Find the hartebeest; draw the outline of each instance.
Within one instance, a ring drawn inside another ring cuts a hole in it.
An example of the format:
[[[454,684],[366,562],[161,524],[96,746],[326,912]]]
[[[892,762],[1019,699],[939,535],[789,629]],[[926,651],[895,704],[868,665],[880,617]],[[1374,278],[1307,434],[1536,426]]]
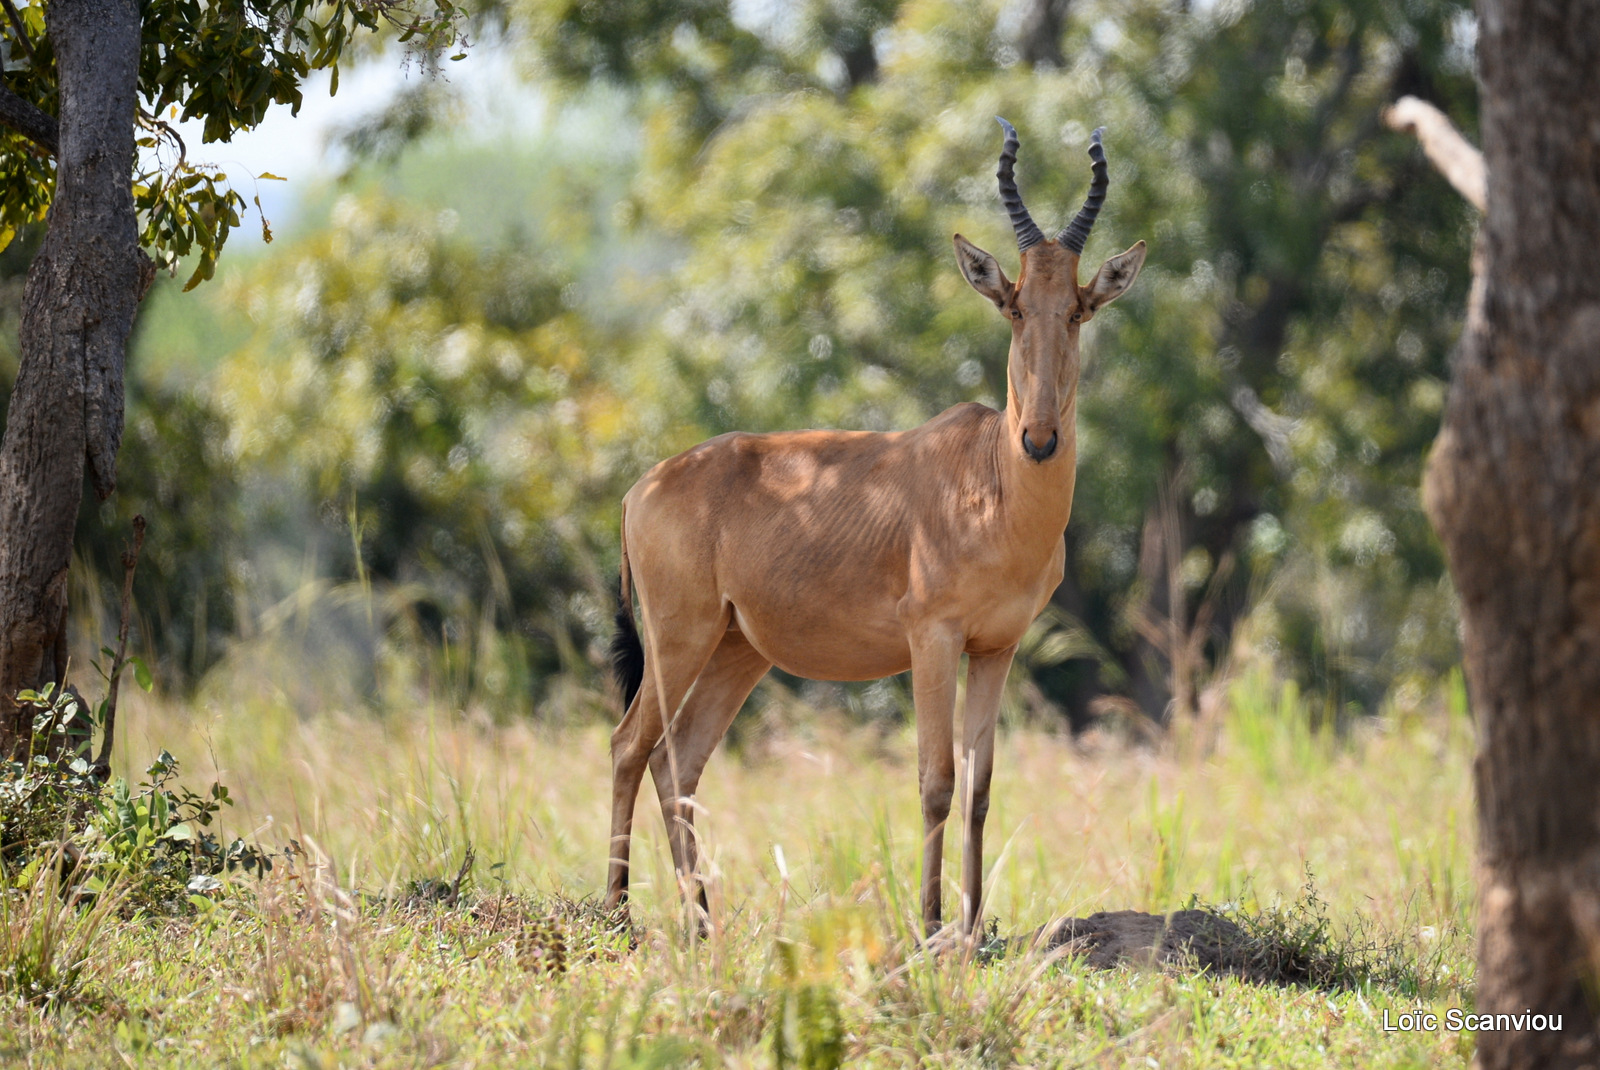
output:
[[[1132,285],[1146,256],[1143,241],[1105,262],[1086,286],[1078,284],[1079,258],[1109,186],[1100,129],[1091,138],[1092,179],[1086,202],[1071,224],[1052,241],[1032,221],[1015,184],[1016,131],[1001,118],[1005,139],[998,170],[999,189],[1017,237],[1022,267],[1013,283],[990,254],[954,234],[957,263],[968,282],[1011,321],[1007,405],[1002,413],[976,403],[959,404],[914,430],[884,433],[823,431],[722,435],[657,465],[630,490],[623,501],[620,595],[614,655],[627,709],[612,738],[613,804],[607,904],[618,905],[627,895],[630,832],[637,792],[647,764],[660,795],[676,871],[687,895],[698,885],[691,799],[706,763],[748,694],[772,665],[807,678],[864,681],[912,670],[924,839],[921,912],[930,932],[940,927],[943,833],[956,785],[953,727],[960,657],[969,656],[964,726],[962,934],[970,933],[981,914],[983,828],[988,807],[997,709],[1017,644],[1063,577],[1064,534],[1074,494],[1080,326]],[[636,592],[644,642],[633,621]]]

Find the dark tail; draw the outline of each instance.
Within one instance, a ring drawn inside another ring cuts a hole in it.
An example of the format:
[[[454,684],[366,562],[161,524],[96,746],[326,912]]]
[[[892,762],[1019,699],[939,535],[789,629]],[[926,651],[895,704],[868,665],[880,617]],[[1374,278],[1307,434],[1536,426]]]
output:
[[[617,605],[614,619],[616,628],[610,651],[610,658],[613,674],[623,694],[623,711],[625,715],[642,684],[645,670],[645,656],[633,616],[630,563],[627,547],[624,504],[624,522],[621,537],[621,555]]]
[[[619,584],[617,608],[615,615],[616,631],[611,644],[610,657],[613,674],[623,694],[623,706],[624,712],[630,706],[643,681],[645,666],[644,652],[634,621],[631,599],[626,600]]]

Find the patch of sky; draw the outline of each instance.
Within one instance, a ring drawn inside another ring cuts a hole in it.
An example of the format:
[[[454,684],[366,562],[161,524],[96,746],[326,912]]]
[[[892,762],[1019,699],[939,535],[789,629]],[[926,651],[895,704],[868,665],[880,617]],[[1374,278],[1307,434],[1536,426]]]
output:
[[[202,144],[202,125],[197,119],[176,124],[194,162],[218,165],[252,206],[243,226],[230,238],[229,253],[237,255],[262,244],[262,232],[252,204],[257,195],[276,235],[283,235],[302,223],[304,212],[319,184],[347,169],[351,163],[338,138],[340,132],[381,111],[403,91],[433,77],[442,81],[456,100],[456,112],[447,137],[458,144],[504,145],[545,129],[548,109],[544,95],[520,78],[512,50],[491,42],[472,49],[464,61],[443,63],[435,74],[397,48],[342,73],[337,95],[330,95],[331,75],[316,71],[303,85],[303,103],[297,116],[288,105],[273,105],[257,128],[236,133],[230,142]],[[283,182],[257,179],[263,172],[283,177]]]

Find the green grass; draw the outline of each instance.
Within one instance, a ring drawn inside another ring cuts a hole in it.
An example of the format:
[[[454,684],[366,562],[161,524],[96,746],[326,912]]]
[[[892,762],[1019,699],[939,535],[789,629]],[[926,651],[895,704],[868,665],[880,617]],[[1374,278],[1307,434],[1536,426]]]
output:
[[[64,980],[47,1000],[0,981],[0,1063],[24,1066],[383,1066],[730,1067],[937,1066],[1253,1067],[1466,1065],[1470,1036],[1383,1033],[1381,1012],[1471,1002],[1470,726],[1442,695],[1435,711],[1375,721],[1342,740],[1308,730],[1293,696],[1253,676],[1236,683],[1217,724],[1197,725],[1161,750],[1098,734],[1077,741],[1022,729],[1001,738],[989,831],[988,911],[1002,935],[1026,935],[1058,917],[1119,909],[1177,910],[1197,898],[1229,910],[1264,948],[1299,954],[1320,985],[1261,984],[1179,970],[1101,970],[1025,947],[990,961],[957,952],[926,954],[913,937],[918,837],[914,739],[908,731],[853,728],[830,716],[757,718],[737,754],[716,756],[698,802],[717,927],[706,941],[686,937],[651,788],[640,799],[631,931],[596,910],[607,831],[609,767],[604,726],[553,730],[442,711],[296,715],[271,698],[187,707],[129,695],[119,751],[135,770],[165,746],[181,759],[190,786],[226,783],[239,805],[223,815],[226,831],[306,850],[262,879],[239,877],[192,917],[128,918],[63,907],[46,871],[15,875],[0,937],[0,973],[23,966]],[[451,879],[471,842],[478,860],[455,905],[417,893],[419,878]],[[947,874],[958,872],[958,837],[950,836]]]

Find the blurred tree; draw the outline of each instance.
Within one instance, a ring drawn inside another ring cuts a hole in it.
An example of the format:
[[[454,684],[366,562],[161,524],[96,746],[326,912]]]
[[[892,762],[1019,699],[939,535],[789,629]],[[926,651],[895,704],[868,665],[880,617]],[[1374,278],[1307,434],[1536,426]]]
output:
[[[1165,717],[1177,677],[1192,709],[1198,676],[1228,650],[1241,612],[1259,607],[1262,639],[1337,712],[1350,700],[1373,704],[1394,681],[1425,679],[1454,659],[1450,604],[1437,549],[1416,505],[1420,458],[1437,425],[1444,355],[1455,332],[1472,220],[1402,141],[1378,134],[1376,112],[1400,89],[1423,89],[1470,127],[1473,114],[1468,12],[1456,3],[1265,3],[1192,12],[1164,3],[1078,6],[1062,32],[1070,69],[1024,71],[995,6],[928,0],[900,4],[877,37],[888,50],[874,84],[840,100],[799,92],[773,93],[767,75],[741,83],[742,71],[806,69],[805,13],[751,30],[772,60],[716,67],[726,117],[710,139],[674,106],[687,53],[659,45],[654,66],[607,74],[633,80],[651,146],[629,208],[640,227],[660,227],[686,245],[657,335],[696,385],[707,430],[793,426],[906,426],[962,398],[1002,398],[1003,346],[979,308],[965,308],[945,248],[949,231],[998,229],[988,116],[998,109],[1019,119],[1030,200],[1070,205],[1085,176],[1052,145],[1082,146],[1089,125],[1110,124],[1112,243],[1150,236],[1154,276],[1098,331],[1100,364],[1084,382],[1081,501],[1067,539],[1072,563],[1057,601],[1113,653],[1115,665],[1076,661],[1050,672],[1049,691],[1082,718],[1101,689],[1116,682],[1153,716]],[[666,15],[650,40],[683,42]]]
[[[1473,219],[1403,143],[1376,134],[1379,109],[1406,85],[1425,85],[1438,102],[1470,125],[1474,90],[1459,36],[1465,9],[1449,4],[1340,3],[1256,4],[1246,17],[1181,15],[1159,8],[1129,23],[1125,52],[1134,90],[1165,119],[1185,167],[1204,187],[1198,267],[1214,301],[1208,351],[1169,355],[1207,373],[1189,392],[1170,389],[1179,370],[1137,345],[1149,389],[1165,399],[1158,486],[1171,484],[1174,516],[1160,517],[1160,495],[1147,492],[1137,576],[1127,603],[1159,620],[1194,621],[1207,576],[1224,558],[1243,558],[1211,618],[1221,650],[1251,591],[1280,618],[1271,631],[1287,642],[1335,712],[1346,698],[1372,704],[1395,679],[1417,669],[1443,669],[1453,655],[1447,608],[1436,595],[1443,566],[1416,507],[1420,462],[1437,424],[1438,386],[1467,281],[1462,266]],[[1161,711],[1170,695],[1174,652],[1142,629],[1126,659],[1135,694],[1150,713]],[[1287,526],[1301,550],[1264,574],[1259,556]],[[1298,576],[1269,592],[1259,586],[1269,572]],[[1182,584],[1169,583],[1169,573],[1188,569]]]
[[[1066,63],[1061,44],[1069,7],[1069,0],[1026,0],[1020,7],[1014,39],[1018,58],[1033,66],[1063,67]]]
[[[1077,207],[1088,177],[1082,150],[1092,125],[1108,124],[1112,190],[1094,240],[1117,250],[1144,236],[1152,247],[1142,284],[1088,332],[1089,363],[1081,390],[1079,503],[1067,535],[1070,566],[1041,646],[1072,653],[1031,663],[1041,694],[1083,723],[1094,710],[1132,701],[1157,717],[1190,708],[1228,652],[1267,659],[1326,698],[1329,715],[1423,685],[1456,659],[1452,596],[1415,490],[1443,400],[1443,363],[1458,324],[1473,220],[1403,140],[1376,130],[1376,109],[1400,89],[1425,92],[1471,128],[1471,18],[1460,5],[1290,2],[1204,8],[1078,1],[1054,32],[1063,62],[1024,63],[1015,10],[985,2],[621,5],[616,8],[527,0],[498,9],[554,98],[550,129],[532,148],[478,149],[441,131],[396,152],[421,130],[413,105],[368,124],[373,161],[352,173],[327,230],[279,249],[226,297],[232,308],[252,310],[253,337],[204,390],[227,430],[226,460],[254,502],[279,502],[281,525],[256,508],[243,529],[295,538],[295,508],[326,525],[327,561],[349,576],[351,503],[372,573],[421,593],[438,633],[490,616],[523,637],[532,674],[587,666],[583,646],[606,627],[601,607],[615,559],[615,501],[650,463],[725,429],[910,426],[959,401],[1004,399],[1005,334],[959,279],[948,240],[955,229],[1004,254],[1012,239],[994,190],[995,112],[1011,116],[1024,134],[1019,176],[1037,218]],[[439,373],[486,339],[522,371],[488,393],[474,375]],[[508,328],[466,289],[469,283],[532,318]],[[871,41],[873,77],[850,75],[849,42]],[[543,340],[559,326],[565,354],[556,366]],[[506,573],[508,599],[492,591],[496,566]]]
[[[323,6],[308,0],[253,0],[205,6],[174,0],[61,0],[21,7],[5,0],[7,60],[0,88],[0,123],[9,128],[0,176],[0,245],[27,223],[47,220],[45,236],[30,269],[22,304],[19,365],[0,449],[0,753],[14,753],[31,739],[31,719],[12,700],[18,690],[62,682],[66,671],[67,574],[85,467],[99,499],[112,494],[123,427],[123,357],[135,310],[157,269],[197,248],[194,283],[209,276],[243,201],[219,173],[188,166],[184,144],[163,118],[168,109],[204,118],[206,141],[227,140],[236,129],[255,125],[272,102],[299,104],[299,82],[311,68],[336,68],[352,33],[387,20],[432,53],[456,40],[456,11],[450,0],[407,23],[392,4],[346,0]],[[154,167],[136,173],[136,150],[141,144],[157,155]],[[162,146],[177,153],[175,163],[161,163]]]
[[[626,402],[597,383],[589,360],[592,331],[562,296],[573,277],[553,271],[519,236],[483,247],[459,236],[452,215],[421,214],[376,192],[341,197],[328,225],[264,268],[233,284],[228,298],[247,310],[260,329],[220,368],[213,389],[228,417],[228,453],[252,485],[243,525],[259,543],[277,536],[292,546],[310,531],[332,575],[368,574],[417,592],[409,601],[433,639],[499,659],[491,643],[473,648],[480,622],[513,647],[482,697],[502,701],[527,695],[531,679],[575,668],[568,600],[599,579],[585,548],[606,538],[620,492],[608,448],[626,413]]]

